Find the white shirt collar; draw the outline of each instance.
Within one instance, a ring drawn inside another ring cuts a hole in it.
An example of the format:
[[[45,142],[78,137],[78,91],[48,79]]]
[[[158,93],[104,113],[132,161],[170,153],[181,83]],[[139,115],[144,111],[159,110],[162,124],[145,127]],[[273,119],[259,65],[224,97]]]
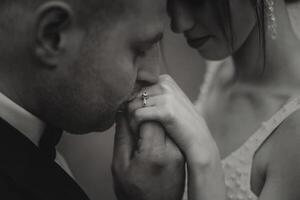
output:
[[[45,123],[32,114],[27,111],[23,108],[15,103],[3,94],[0,91],[0,117],[3,119],[33,142],[37,147],[38,145],[41,137],[45,128]]]

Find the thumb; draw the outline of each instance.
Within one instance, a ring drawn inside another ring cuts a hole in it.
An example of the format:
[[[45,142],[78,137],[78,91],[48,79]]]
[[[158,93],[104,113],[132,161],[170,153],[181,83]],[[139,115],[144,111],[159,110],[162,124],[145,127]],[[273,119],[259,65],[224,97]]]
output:
[[[139,145],[138,147],[140,151],[148,152],[152,152],[160,149],[165,147],[166,137],[164,128],[157,122],[152,122],[154,121],[150,122],[145,122],[140,125],[140,140]]]
[[[133,151],[134,144],[132,135],[129,127],[128,122],[124,114],[125,113],[118,113],[117,119],[116,122],[116,130],[115,134],[114,147],[113,160],[115,164],[119,164],[126,167],[129,165]]]

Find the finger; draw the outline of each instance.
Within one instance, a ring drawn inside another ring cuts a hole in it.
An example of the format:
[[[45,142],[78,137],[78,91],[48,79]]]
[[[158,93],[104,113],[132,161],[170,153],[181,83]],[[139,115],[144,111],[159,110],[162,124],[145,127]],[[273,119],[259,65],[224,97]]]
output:
[[[133,136],[131,133],[130,128],[127,121],[125,116],[124,113],[118,113],[118,115],[116,125],[116,130],[114,144],[114,154],[113,152],[114,158],[114,162],[119,164],[123,166],[128,166],[131,158],[134,147],[134,143]]]
[[[130,116],[130,127],[132,128],[133,132],[141,132],[140,129],[141,128],[140,126],[142,121],[136,118],[135,115],[135,111],[144,107],[143,104],[144,103],[140,100],[134,100],[128,104],[128,112]],[[155,96],[157,97],[152,97],[147,100],[147,107],[155,106],[158,103],[162,100],[160,96]],[[142,134],[140,134],[139,136],[140,138]],[[149,121],[146,122],[149,123]]]
[[[179,97],[178,98],[180,101],[181,99],[185,101],[184,102],[187,100],[189,101],[189,99],[176,82],[172,77],[166,74],[160,76],[159,83],[166,92],[167,93],[171,93]]]
[[[179,85],[178,87],[176,83],[169,75],[161,75],[157,84],[146,87],[144,87],[136,97],[142,99],[143,94],[146,92],[149,97],[154,96],[165,94],[169,90],[164,87],[164,85],[167,86],[170,86],[172,89],[174,85],[174,89],[177,88],[179,89]]]
[[[179,161],[183,162],[183,155],[179,146],[177,146],[177,144],[168,136],[166,136],[166,147],[168,155],[170,155],[170,157],[177,159]]]
[[[154,85],[150,85],[152,86],[145,87],[142,89],[141,90],[137,96],[136,98],[142,99],[143,98],[143,94],[146,93],[149,97],[154,96],[160,95],[163,94],[164,91],[160,84],[156,84]]]
[[[153,106],[155,107],[149,107],[138,109],[135,113],[135,117],[137,121],[139,121],[140,124],[149,121],[153,121],[160,122],[164,128],[164,129],[170,138],[174,139],[174,141],[169,139],[165,135],[165,140],[166,146],[168,145],[174,149],[175,149],[179,147],[182,148],[181,142],[182,144],[184,135],[178,136],[174,135],[174,127],[172,127],[172,114],[165,110],[161,107]],[[176,145],[174,143],[176,139]],[[177,144],[179,146],[178,147],[176,147]]]
[[[168,114],[165,108],[164,107],[156,106],[153,106],[149,107],[145,107],[138,109],[134,112],[134,117],[137,122],[137,123],[141,124],[143,122],[152,121],[161,122],[164,126],[166,121],[168,121],[170,116]]]
[[[129,103],[128,103],[127,107],[128,111],[129,114],[133,114],[136,110],[145,107],[149,107],[154,106],[163,102],[163,96],[161,95],[159,96],[155,96],[149,97],[149,98],[145,100],[136,98],[137,99],[135,99]],[[145,103],[147,104],[144,104]]]
[[[140,134],[139,149],[144,151],[151,152],[154,150],[157,150],[165,146],[165,142],[166,137],[164,129],[161,125],[160,123],[151,121],[153,122],[146,122],[140,125]]]
[[[169,101],[177,102],[176,104],[182,108],[186,109],[187,111],[191,113],[195,112],[195,108],[192,102],[191,101],[177,84],[169,75],[162,75],[160,78],[159,83],[165,91],[166,94],[169,94],[165,96],[172,97],[170,98],[166,98],[166,101],[171,102]]]

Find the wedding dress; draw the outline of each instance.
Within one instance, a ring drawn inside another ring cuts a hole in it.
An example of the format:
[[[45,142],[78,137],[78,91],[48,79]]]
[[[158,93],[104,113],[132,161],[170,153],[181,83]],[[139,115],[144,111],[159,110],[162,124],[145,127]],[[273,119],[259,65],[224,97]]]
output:
[[[259,198],[251,191],[251,175],[253,159],[255,154],[264,143],[272,134],[277,127],[286,119],[295,112],[300,109],[300,96],[296,97],[291,97],[287,103],[276,112],[268,121],[262,122],[260,128],[241,146],[238,149],[222,160],[222,164],[227,192],[227,200],[256,200]],[[224,62],[209,62],[208,70],[206,74],[205,78],[200,90],[200,94],[198,99],[195,103],[195,106],[201,115],[203,112],[203,105],[209,90],[211,88],[211,84],[215,77],[215,75]],[[183,200],[187,200],[187,185],[186,187],[184,196]]]

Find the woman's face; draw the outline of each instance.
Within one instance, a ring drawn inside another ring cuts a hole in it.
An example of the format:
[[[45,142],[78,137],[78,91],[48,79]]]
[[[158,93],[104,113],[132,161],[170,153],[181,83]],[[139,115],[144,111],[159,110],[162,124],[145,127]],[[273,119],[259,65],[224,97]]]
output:
[[[232,54],[242,46],[248,38],[256,25],[256,13],[255,6],[248,0],[169,0],[168,7],[171,20],[171,26],[174,32],[181,33],[183,32],[190,46],[198,50],[201,55],[206,59],[217,60],[223,59]],[[226,4],[229,6],[226,10]]]

